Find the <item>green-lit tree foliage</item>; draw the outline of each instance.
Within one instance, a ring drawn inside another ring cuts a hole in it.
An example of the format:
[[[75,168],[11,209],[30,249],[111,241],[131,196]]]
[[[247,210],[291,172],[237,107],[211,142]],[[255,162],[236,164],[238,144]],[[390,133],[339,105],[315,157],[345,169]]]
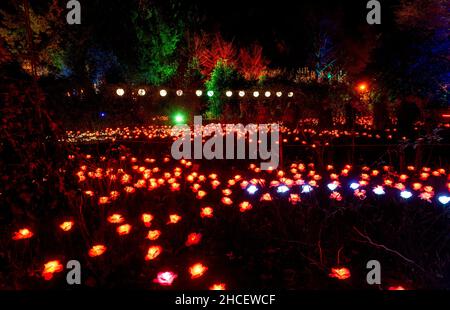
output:
[[[229,88],[233,89],[237,87],[242,81],[242,77],[236,69],[234,65],[231,65],[225,61],[219,60],[216,65],[214,69],[211,73],[209,80],[205,84],[207,91],[213,91],[214,95],[208,99],[209,101],[209,106],[207,112],[207,117],[212,118],[217,118],[220,114],[221,116],[223,99],[222,95],[224,91]]]
[[[139,82],[149,83],[155,85],[159,85],[169,82],[177,72],[178,67],[177,50],[181,37],[181,25],[173,23],[166,22],[156,8],[149,5],[144,4],[138,10],[133,12],[132,20],[135,27],[138,44],[139,70]]]

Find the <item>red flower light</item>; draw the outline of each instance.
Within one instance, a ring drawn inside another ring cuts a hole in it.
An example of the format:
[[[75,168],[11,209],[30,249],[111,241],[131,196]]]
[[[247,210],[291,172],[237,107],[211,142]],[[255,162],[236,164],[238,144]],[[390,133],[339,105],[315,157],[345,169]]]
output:
[[[205,266],[201,263],[196,263],[189,268],[189,272],[191,275],[191,279],[195,279],[203,276],[208,269],[209,268]]]
[[[224,283],[216,283],[212,285],[211,285],[209,289],[212,290],[226,290],[226,284]]]
[[[66,221],[59,225],[59,226],[62,230],[66,232],[69,231],[73,228],[74,222],[72,221]]]
[[[90,257],[94,257],[101,256],[107,249],[107,247],[103,245],[95,245],[89,250],[88,254]]]
[[[182,217],[176,214],[172,214],[170,215],[169,216],[169,222],[166,224],[175,224],[179,222],[182,218]]]
[[[330,272],[329,277],[334,278],[336,278],[340,280],[344,280],[350,278],[351,276],[350,270],[344,267],[342,268],[332,268],[331,270],[331,274]]]
[[[31,238],[34,234],[27,228],[23,228],[16,232],[14,232],[12,239],[15,240],[19,240]]]
[[[221,202],[225,205],[232,205],[233,203],[233,201],[228,197],[223,197],[221,200]]]
[[[50,261],[45,264],[44,265],[44,270],[42,271],[42,275],[46,281],[53,279],[52,278],[54,273],[60,272],[63,270],[63,266],[60,262],[59,260],[52,260],[54,261]]]
[[[387,289],[389,290],[407,290],[402,286],[392,286]]]
[[[193,233],[189,234],[185,243],[185,244],[187,247],[199,244],[200,243],[202,238],[202,234],[200,233]]]
[[[177,277],[177,274],[173,273],[175,272],[167,271],[163,271],[165,272],[160,272],[158,273],[156,278],[152,281],[155,283],[157,283],[163,286],[171,286],[173,282]]]
[[[271,197],[270,193],[266,193],[263,195],[262,196],[260,200],[263,201],[272,201],[272,197]]]
[[[240,203],[239,208],[240,206],[240,212],[242,212],[242,213],[252,209],[253,208],[251,204],[247,201],[242,201],[244,202]]]
[[[126,235],[130,233],[131,229],[132,226],[129,224],[125,224],[120,226],[116,228],[116,230],[118,234],[122,236],[122,235]]]
[[[122,215],[120,214],[114,213],[116,214],[113,214],[107,218],[108,222],[114,224],[119,224],[125,221],[124,220],[124,219]]]
[[[146,227],[150,227],[151,226],[151,222],[154,218],[152,214],[147,213],[143,213],[145,214],[142,214],[141,218],[143,222]]]
[[[148,232],[147,239],[148,239],[153,241],[158,239],[160,237],[161,233],[161,231],[159,230],[151,230]]]
[[[150,246],[148,250],[147,254],[145,258],[146,261],[153,260],[157,258],[162,252],[162,247],[160,246]]]
[[[200,214],[201,218],[212,218],[213,216],[213,209],[210,207],[204,207],[206,208],[202,208]]]

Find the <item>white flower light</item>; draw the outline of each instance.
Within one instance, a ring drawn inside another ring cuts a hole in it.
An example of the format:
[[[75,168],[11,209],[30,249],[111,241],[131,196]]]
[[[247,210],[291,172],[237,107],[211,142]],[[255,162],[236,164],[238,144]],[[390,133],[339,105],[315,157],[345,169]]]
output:
[[[276,96],[279,97],[283,96],[282,95],[282,93],[283,92],[280,91],[276,92]]]
[[[326,186],[332,191],[334,191],[338,186],[339,185],[335,182],[331,182],[333,183],[330,183]]]
[[[210,97],[214,96],[214,91],[211,91],[211,90],[207,92],[207,96]]]
[[[245,92],[243,91],[239,91],[239,95],[240,97],[244,97],[245,96]]]
[[[412,197],[414,195],[409,191],[405,190],[400,192],[400,196],[404,199],[408,199]]]
[[[438,199],[441,204],[445,205],[449,203],[450,202],[450,198],[449,196],[441,195],[443,196],[439,196]]]
[[[350,184],[350,188],[354,190],[358,189],[360,187],[359,183],[354,182]]]
[[[253,95],[255,98],[259,97],[259,92],[257,91],[255,91],[254,90]]]
[[[145,89],[139,89],[138,91],[138,95],[141,96],[145,96],[146,92]]]
[[[197,90],[196,93],[196,94],[198,97],[202,96],[203,92],[201,90]]]
[[[232,91],[226,91],[226,95],[227,97],[231,97],[232,95]]]
[[[378,185],[380,186],[376,186],[373,190],[373,192],[377,195],[384,195],[385,193],[385,192],[382,186]]]
[[[277,192],[280,193],[285,193],[289,191],[289,187],[285,185],[280,185],[279,187],[278,185]]]
[[[309,185],[307,184],[302,186],[302,192],[300,193],[309,193],[314,189]]]
[[[256,192],[258,191],[258,189],[255,185],[251,185],[247,188],[247,192],[252,195]]]
[[[177,90],[176,92],[177,96],[182,96],[183,95],[183,91],[181,90]]]
[[[271,92],[270,91],[266,91],[265,93],[265,97],[267,97],[267,98],[271,96]]]
[[[293,97],[294,95],[294,93],[293,92],[289,92],[288,95],[288,97]]]
[[[167,91],[165,89],[161,89],[163,90],[160,90],[160,96],[163,97],[167,96]]]

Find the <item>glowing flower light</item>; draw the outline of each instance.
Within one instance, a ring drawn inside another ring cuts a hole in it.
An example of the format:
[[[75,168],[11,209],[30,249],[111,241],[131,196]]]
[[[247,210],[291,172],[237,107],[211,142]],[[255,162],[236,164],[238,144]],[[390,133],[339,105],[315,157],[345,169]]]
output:
[[[145,96],[146,92],[145,89],[139,89],[138,91],[138,95],[141,96]]]
[[[387,289],[390,290],[407,290],[402,286],[391,286]]]
[[[227,97],[231,97],[232,95],[232,91],[226,91],[226,95]]]
[[[158,239],[160,237],[161,233],[161,231],[159,230],[150,230],[148,233],[146,238],[153,241]]]
[[[404,190],[400,192],[400,196],[404,199],[408,199],[412,197],[413,195],[410,191]]]
[[[161,89],[163,90],[160,90],[160,96],[163,97],[167,96],[167,91],[165,89]]]
[[[143,222],[146,227],[150,227],[151,226],[151,222],[153,219],[154,218],[152,214],[146,213],[145,213],[141,215],[141,218]]]
[[[329,190],[333,191],[337,189],[338,185],[338,183],[336,182],[331,182],[333,183],[329,183],[327,186]]]
[[[69,231],[73,228],[74,222],[72,221],[66,221],[59,225],[59,226],[62,230],[66,232]]]
[[[182,218],[182,217],[176,214],[172,214],[170,215],[169,216],[169,222],[166,224],[175,224],[179,222]]]
[[[228,197],[222,197],[221,202],[225,205],[232,205],[233,203],[233,201]]]
[[[42,272],[42,275],[45,280],[50,280],[53,278],[53,274],[59,272],[60,272],[63,270],[63,266],[60,262],[59,260],[52,260],[54,261],[50,261],[45,264],[44,263],[44,268]]]
[[[190,233],[188,236],[186,241],[185,244],[187,247],[199,244],[201,242],[202,238],[202,234],[200,233]]]
[[[355,190],[359,188],[360,186],[360,184],[355,182],[353,182],[350,184],[350,188],[353,190]]]
[[[285,193],[289,191],[289,187],[285,185],[281,185],[277,187],[277,193]]]
[[[197,90],[196,92],[196,96],[198,97],[202,96],[203,92],[201,90]]]
[[[200,214],[201,218],[212,218],[213,216],[213,209],[210,207],[204,207],[203,209],[202,207]]]
[[[245,92],[243,91],[239,91],[239,95],[240,97],[244,97],[245,96]]]
[[[145,258],[146,261],[148,261],[156,259],[162,252],[162,247],[160,246],[150,246],[147,252],[147,254]]]
[[[350,270],[344,267],[342,268],[332,268],[331,270],[331,274],[330,272],[329,277],[338,279],[339,280],[345,280],[351,277],[351,275]]]
[[[205,266],[201,263],[196,263],[189,268],[189,272],[191,275],[191,279],[195,279],[201,277],[205,274],[208,269],[209,268]]]
[[[259,97],[259,92],[257,91],[255,91],[254,90],[253,95],[255,98]]]
[[[104,253],[107,249],[107,247],[103,245],[99,244],[100,245],[95,245],[89,250],[88,255],[91,257],[95,257],[103,255]]]
[[[16,232],[14,232],[12,239],[15,240],[29,239],[30,238],[34,235],[28,228],[23,228]]]
[[[107,218],[108,222],[114,224],[119,224],[125,221],[124,220],[124,219],[122,215],[117,213],[116,213],[114,214],[113,214]]]
[[[312,186],[311,186],[307,184],[306,184],[302,186],[302,190],[301,193],[309,193],[313,191],[313,190]]]
[[[251,185],[247,188],[247,192],[252,195],[258,191],[258,189],[255,185]]]
[[[116,228],[116,230],[119,235],[121,236],[126,235],[130,233],[131,229],[132,226],[129,224],[124,224],[120,226]]]
[[[242,213],[252,209],[253,208],[251,204],[247,201],[243,201],[243,202],[239,204],[240,209],[240,213],[241,211]]]
[[[272,201],[272,197],[271,197],[270,193],[267,193],[263,194],[260,200],[263,201]]]
[[[449,203],[450,201],[450,196],[448,196],[442,195],[438,197],[438,201],[442,204],[445,205]]]
[[[377,186],[373,188],[373,192],[377,195],[384,195],[385,193],[384,188],[380,185]]]
[[[171,271],[163,271],[165,272],[160,272],[158,273],[156,278],[152,281],[155,283],[157,283],[163,286],[171,286],[173,282],[177,277],[177,276],[178,275]]]
[[[213,283],[215,284],[211,285],[209,289],[212,290],[226,290],[226,284],[224,283]]]
[[[207,96],[210,97],[214,96],[214,91],[210,91],[212,90],[208,91],[207,92]]]

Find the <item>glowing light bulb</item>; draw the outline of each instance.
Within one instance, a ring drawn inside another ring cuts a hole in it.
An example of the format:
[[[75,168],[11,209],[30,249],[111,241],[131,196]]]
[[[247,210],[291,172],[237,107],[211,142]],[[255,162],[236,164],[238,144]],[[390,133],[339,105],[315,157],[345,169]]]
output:
[[[160,96],[163,97],[167,96],[167,91],[165,89],[161,89],[163,90],[160,90]]]
[[[408,199],[412,197],[413,195],[410,191],[404,190],[400,192],[400,196],[404,199]]]

